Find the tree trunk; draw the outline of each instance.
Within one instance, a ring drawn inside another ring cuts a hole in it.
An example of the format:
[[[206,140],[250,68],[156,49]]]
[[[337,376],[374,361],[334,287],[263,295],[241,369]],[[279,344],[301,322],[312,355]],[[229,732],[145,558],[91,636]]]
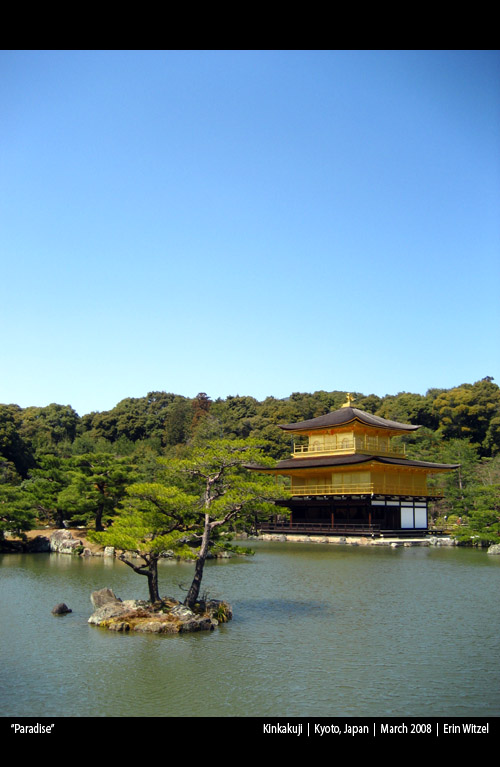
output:
[[[148,584],[150,599],[152,603],[156,602],[160,600],[159,592],[158,579],[158,559],[152,559],[149,564],[149,571],[147,576],[148,580]]]
[[[118,558],[122,561],[137,573],[146,576],[148,580],[149,595],[151,603],[160,601],[158,582],[158,559],[156,556],[149,559],[143,556],[141,557],[146,561],[147,567],[138,566],[128,560],[124,553]]]
[[[184,605],[192,609],[198,599],[199,595],[205,561],[208,553],[209,547],[211,528],[208,514],[205,514],[205,522],[203,535],[199,553],[195,567],[195,574],[191,585],[184,603]]]
[[[104,528],[102,524],[102,519],[104,511],[104,506],[100,506],[97,510],[96,516],[95,529],[96,531],[100,532],[104,531]]]
[[[462,478],[461,466],[459,466],[458,471],[458,480],[460,492],[460,496],[462,501],[465,514],[469,513],[464,493],[464,490]]]

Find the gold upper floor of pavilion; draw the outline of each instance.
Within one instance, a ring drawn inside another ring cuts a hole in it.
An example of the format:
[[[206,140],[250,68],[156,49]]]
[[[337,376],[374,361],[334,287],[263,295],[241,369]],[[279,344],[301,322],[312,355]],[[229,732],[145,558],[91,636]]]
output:
[[[340,409],[312,419],[280,426],[283,430],[307,439],[307,444],[298,444],[294,446],[292,457],[279,461],[274,468],[248,464],[247,468],[290,478],[290,491],[293,496],[363,495],[406,495],[414,497],[438,497],[442,494],[440,488],[426,486],[428,475],[445,472],[458,468],[458,464],[441,464],[405,458],[405,445],[393,441],[396,437],[413,432],[420,427],[388,420],[351,407],[349,398],[347,404]]]
[[[406,457],[406,445],[392,444],[389,438],[385,437],[352,434],[337,435],[337,439],[327,436],[322,439],[316,436],[312,439],[310,438],[308,444],[294,444],[292,456],[296,458],[316,456],[362,454],[392,457]]]
[[[389,457],[404,458],[406,454],[405,444],[398,444],[394,441],[395,437],[414,431],[421,427],[388,420],[351,407],[351,399],[349,394],[347,403],[338,410],[309,420],[285,425],[280,428],[293,434],[308,438],[308,443],[294,444],[292,456],[297,459],[316,456],[333,456],[357,454],[376,455]]]

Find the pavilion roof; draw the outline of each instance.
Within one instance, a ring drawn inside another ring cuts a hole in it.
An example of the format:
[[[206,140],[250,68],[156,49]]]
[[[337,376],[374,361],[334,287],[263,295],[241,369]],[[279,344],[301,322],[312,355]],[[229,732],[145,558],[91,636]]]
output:
[[[267,471],[271,473],[285,469],[296,469],[344,466],[352,465],[370,462],[374,461],[382,464],[420,468],[424,468],[437,471],[442,470],[450,470],[458,468],[461,464],[448,464],[434,463],[423,461],[399,458],[391,458],[373,455],[355,454],[350,455],[297,458],[285,459],[277,463],[275,468],[261,467],[254,465],[248,465],[247,468],[262,471]]]
[[[389,430],[408,431],[413,431],[421,427],[418,425],[411,425],[385,419],[352,407],[343,407],[337,410],[315,418],[299,422],[278,426],[283,430],[292,432],[301,431],[309,431],[341,426],[356,420],[363,424],[370,426]]]

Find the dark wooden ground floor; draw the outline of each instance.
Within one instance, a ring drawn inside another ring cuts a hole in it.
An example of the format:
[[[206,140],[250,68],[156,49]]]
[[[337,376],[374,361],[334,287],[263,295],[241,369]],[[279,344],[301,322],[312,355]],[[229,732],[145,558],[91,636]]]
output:
[[[426,532],[428,528],[427,502],[426,498],[370,496],[342,497],[322,497],[300,498],[277,502],[277,506],[285,507],[290,510],[290,516],[286,517],[278,512],[274,518],[260,525],[261,532],[297,532],[328,535],[379,535],[392,533],[406,535]]]

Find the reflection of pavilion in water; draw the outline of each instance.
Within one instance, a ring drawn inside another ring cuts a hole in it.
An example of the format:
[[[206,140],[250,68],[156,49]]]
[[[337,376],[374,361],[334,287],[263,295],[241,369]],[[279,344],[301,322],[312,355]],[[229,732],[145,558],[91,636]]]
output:
[[[414,431],[420,427],[387,420],[352,407],[350,394],[346,404],[334,412],[306,421],[280,426],[285,431],[308,438],[308,443],[296,445],[291,458],[280,461],[274,469],[252,466],[251,469],[290,477],[292,498],[277,503],[290,508],[290,520],[280,521],[279,516],[271,523],[265,525],[265,530],[277,530],[365,534],[383,531],[425,531],[428,527],[428,501],[441,497],[441,491],[427,486],[428,475],[454,470],[459,465],[439,464],[407,459],[404,446],[394,444],[393,437]]]

